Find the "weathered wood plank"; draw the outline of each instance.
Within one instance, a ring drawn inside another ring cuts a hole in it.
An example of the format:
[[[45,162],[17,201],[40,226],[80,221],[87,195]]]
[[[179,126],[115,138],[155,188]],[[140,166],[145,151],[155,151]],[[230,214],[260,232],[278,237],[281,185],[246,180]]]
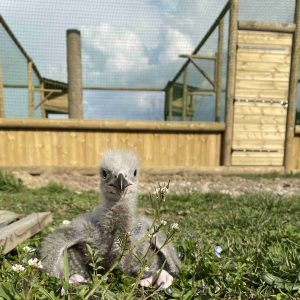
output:
[[[283,46],[287,47],[292,45],[292,35],[288,33],[277,33],[261,32],[257,32],[239,31],[238,38],[238,44],[241,45],[246,44],[276,46]]]
[[[288,97],[288,90],[283,90],[285,89],[280,90],[268,89],[257,89],[259,90],[253,89],[248,89],[236,88],[236,97],[239,98],[243,98],[247,99],[251,98],[264,100],[265,99],[271,99],[269,98],[280,100],[286,100]]]
[[[49,225],[52,221],[52,214],[49,212],[44,212],[40,213],[34,213],[1,229],[0,232],[0,243],[3,247],[3,253],[5,254],[7,253],[16,247],[16,245],[24,241],[39,232],[44,228]]]
[[[279,72],[259,71],[245,71],[239,70],[239,72],[237,74],[236,79],[249,80],[269,81],[272,80],[278,81],[282,81],[289,82],[289,72],[283,73],[284,72],[278,73]]]
[[[0,210],[0,229],[16,220],[21,217],[21,215],[10,211],[4,210]]]
[[[277,133],[285,132],[285,126],[279,125],[260,124],[249,124],[243,123],[245,124],[234,124],[234,132],[239,132],[243,131],[248,132],[257,132],[261,131],[266,132],[279,132]]]
[[[276,53],[269,51],[269,53],[264,53],[264,51],[259,51],[257,50],[252,52],[247,49],[246,49],[240,48],[242,49],[238,49],[238,53],[237,58],[240,61],[250,62],[249,61],[258,63],[263,61],[264,62],[285,63],[290,63],[291,58],[290,54],[286,53]]]
[[[285,115],[281,115],[276,117],[272,116],[274,115],[264,116],[260,114],[256,115],[246,114],[237,114],[234,116],[234,120],[235,124],[261,124],[261,125],[265,124],[281,125],[285,126],[286,121],[286,117]]]
[[[237,70],[240,71],[253,71],[258,72],[256,71],[269,72],[275,72],[288,73],[290,70],[290,64],[286,63],[270,62],[260,62],[260,63],[249,61],[239,61],[241,60],[237,61]]]
[[[273,140],[269,139],[270,140],[262,139],[255,139],[251,140],[246,138],[242,139],[235,139],[233,143],[233,148],[253,149],[266,149],[264,150],[270,149],[274,149],[283,150],[284,148],[284,139]]]
[[[236,82],[236,88],[239,89],[247,89],[264,90],[268,90],[272,89],[277,90],[283,90],[287,91],[289,84],[288,82],[284,82],[272,80],[268,81],[248,80],[239,80],[239,78]]]

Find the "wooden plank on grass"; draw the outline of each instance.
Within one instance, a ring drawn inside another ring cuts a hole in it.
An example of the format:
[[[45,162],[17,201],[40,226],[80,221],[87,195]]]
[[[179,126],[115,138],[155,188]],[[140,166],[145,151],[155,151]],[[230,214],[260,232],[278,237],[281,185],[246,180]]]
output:
[[[0,210],[0,229],[5,226],[13,222],[19,218],[21,217],[21,215],[10,211],[4,210]]]
[[[34,235],[39,232],[46,227],[53,221],[51,212],[43,212],[39,213],[34,213],[21,219],[21,220],[15,222],[0,229],[0,245],[3,246],[2,253],[6,254],[13,249],[20,243],[21,243]]]

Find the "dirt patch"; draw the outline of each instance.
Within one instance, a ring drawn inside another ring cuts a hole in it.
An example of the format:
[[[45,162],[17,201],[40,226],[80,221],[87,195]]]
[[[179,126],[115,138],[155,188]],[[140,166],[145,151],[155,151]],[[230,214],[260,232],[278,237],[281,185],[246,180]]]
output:
[[[235,196],[248,192],[270,192],[281,196],[286,195],[300,195],[300,177],[293,177],[271,176],[271,178],[266,178],[259,176],[255,177],[254,175],[249,178],[245,176],[237,176],[207,175],[190,174],[182,175],[177,174],[171,175],[144,175],[140,178],[140,193],[146,193],[153,192],[159,183],[167,183],[170,179],[170,193],[192,192],[196,191],[205,193],[210,192],[215,192],[227,194]],[[32,175],[25,171],[13,171],[13,174],[24,182],[27,187],[34,188],[41,187],[53,182],[61,184],[74,191],[79,191],[98,190],[99,182],[98,175],[85,175],[79,172],[43,173],[39,175]]]

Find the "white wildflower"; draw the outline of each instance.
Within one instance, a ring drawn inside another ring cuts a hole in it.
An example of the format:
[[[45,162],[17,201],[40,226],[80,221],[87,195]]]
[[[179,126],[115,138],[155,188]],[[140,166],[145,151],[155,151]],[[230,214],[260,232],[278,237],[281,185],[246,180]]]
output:
[[[164,226],[167,224],[167,221],[163,220],[162,219],[160,223],[163,227]]]
[[[63,220],[62,223],[64,225],[68,225],[72,222],[68,220],[67,220]]]
[[[171,229],[175,230],[179,230],[179,226],[178,223],[174,223],[172,224],[171,225]]]
[[[219,258],[221,257],[220,254],[223,250],[221,246],[216,246],[214,252],[215,256]]]
[[[145,268],[145,272],[149,272],[150,268],[151,267],[147,266]]]
[[[23,246],[23,251],[27,253],[31,253],[36,251],[36,249],[32,247],[26,246],[24,248]]]
[[[24,265],[18,264],[16,264],[12,266],[12,270],[17,273],[24,271],[26,269],[22,266]]]
[[[28,260],[28,265],[34,268],[40,269],[44,267],[43,266],[40,260],[37,259],[39,258],[32,258]]]
[[[167,186],[165,186],[161,188],[161,193],[166,194],[167,194],[169,190]]]

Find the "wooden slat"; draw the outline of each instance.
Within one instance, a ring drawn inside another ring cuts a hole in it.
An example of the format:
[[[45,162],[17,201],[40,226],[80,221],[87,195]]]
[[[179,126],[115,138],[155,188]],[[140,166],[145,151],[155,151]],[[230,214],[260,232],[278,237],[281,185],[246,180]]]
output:
[[[237,73],[236,79],[249,80],[253,80],[268,81],[273,80],[278,81],[282,81],[289,82],[289,72],[283,73],[284,72],[278,73],[279,72],[259,71],[245,71],[239,70]]]
[[[262,99],[267,99],[271,98],[281,100],[286,100],[288,96],[288,90],[284,90],[264,89],[255,90],[257,89],[245,89],[237,88],[236,91],[236,97],[241,98],[248,98]]]
[[[40,213],[34,213],[1,229],[0,232],[0,243],[3,247],[3,253],[5,254],[7,253],[16,247],[16,245],[22,242],[31,237],[40,231],[47,226],[52,223],[52,214],[49,212],[44,212]]]
[[[243,114],[235,114],[234,119],[235,124],[259,124],[263,125],[264,124],[281,125],[285,126],[286,120],[286,116],[284,115],[279,116],[275,117],[271,115],[272,116],[255,115],[247,114],[249,115]]]
[[[250,80],[237,80],[236,83],[236,87],[237,89],[241,89],[268,90],[273,89],[277,91],[278,90],[282,90],[287,91],[289,83],[287,82],[283,82],[272,80],[268,81]]]
[[[275,72],[288,73],[290,70],[290,64],[288,63],[268,62],[262,62],[258,63],[258,62],[237,61],[237,71],[253,71],[258,72],[256,71],[267,72]]]
[[[247,124],[243,123],[245,124],[234,124],[234,132],[261,132],[259,131],[268,132],[276,132],[280,133],[285,132],[285,126],[277,125],[259,124]]]
[[[13,212],[4,210],[0,210],[0,230],[5,226],[6,226],[16,220],[21,217],[21,215]]]
[[[292,36],[291,34],[281,33],[275,33],[259,32],[239,31],[238,38],[238,44],[241,45],[249,44],[254,45],[275,46],[274,49],[278,46],[290,47],[292,44]]]
[[[283,157],[281,158],[277,157],[279,158],[255,157],[250,157],[252,158],[246,157],[238,157],[234,155],[232,155],[232,162],[233,166],[282,166],[283,162]]]
[[[247,49],[239,48],[241,49],[238,49],[237,59],[240,61],[250,62],[266,62],[283,63],[287,63],[289,64],[291,60],[291,55],[287,53],[284,53],[268,51],[270,53],[265,53],[262,49],[262,51],[257,50],[255,51],[250,51]]]
[[[260,132],[262,131],[256,132],[248,132],[243,131],[239,132],[235,132],[234,134],[235,140],[239,140],[237,141],[244,140],[284,140],[285,134],[282,132]]]
[[[257,139],[252,139],[252,140],[244,138],[245,139],[234,139],[232,148],[255,149],[265,149],[263,150],[274,149],[283,150],[284,148],[284,139],[273,140]]]

